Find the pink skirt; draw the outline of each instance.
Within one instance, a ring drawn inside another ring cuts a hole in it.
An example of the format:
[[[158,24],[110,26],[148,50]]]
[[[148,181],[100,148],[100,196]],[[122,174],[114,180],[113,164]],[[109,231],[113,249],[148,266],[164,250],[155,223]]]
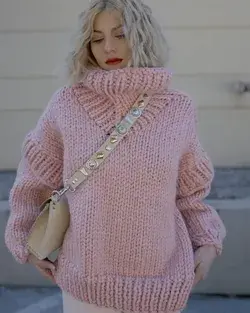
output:
[[[118,311],[111,309],[107,308],[103,308],[95,306],[95,305],[84,302],[77,300],[67,293],[63,292],[62,291],[63,305],[63,313],[118,313]],[[181,313],[179,312],[168,312],[171,313]]]

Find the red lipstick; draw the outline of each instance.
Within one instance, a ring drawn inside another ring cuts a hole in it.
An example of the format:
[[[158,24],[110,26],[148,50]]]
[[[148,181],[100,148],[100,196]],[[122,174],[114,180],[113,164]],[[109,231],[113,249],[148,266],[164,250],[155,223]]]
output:
[[[110,58],[112,59],[108,59],[106,62],[106,64],[111,65],[115,65],[120,63],[124,60],[123,59],[117,58]]]

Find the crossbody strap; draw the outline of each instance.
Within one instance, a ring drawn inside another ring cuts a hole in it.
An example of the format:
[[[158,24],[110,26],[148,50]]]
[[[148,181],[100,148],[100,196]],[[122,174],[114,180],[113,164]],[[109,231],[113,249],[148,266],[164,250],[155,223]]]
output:
[[[77,187],[85,181],[106,159],[115,149],[117,146],[127,134],[130,129],[138,119],[148,104],[150,99],[149,95],[145,93],[145,94],[139,96],[130,110],[127,114],[115,128],[108,138],[104,143],[87,161],[82,168],[78,169],[73,175],[73,176],[65,181],[65,187],[58,191],[54,191],[52,197],[54,196],[56,201],[64,194],[68,191],[73,192],[75,191]]]

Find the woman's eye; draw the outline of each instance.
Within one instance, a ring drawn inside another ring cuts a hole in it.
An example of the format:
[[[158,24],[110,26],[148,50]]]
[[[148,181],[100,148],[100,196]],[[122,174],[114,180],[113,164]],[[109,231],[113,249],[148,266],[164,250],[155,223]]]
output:
[[[121,39],[125,38],[125,35],[123,34],[119,34],[121,35],[117,35],[116,38]]]
[[[95,43],[99,43],[104,39],[100,38],[102,39],[93,39],[92,42]]]

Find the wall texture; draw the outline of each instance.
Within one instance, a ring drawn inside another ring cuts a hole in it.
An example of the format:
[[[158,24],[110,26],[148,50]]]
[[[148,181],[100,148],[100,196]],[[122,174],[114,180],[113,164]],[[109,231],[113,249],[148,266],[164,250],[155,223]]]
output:
[[[234,92],[233,84],[241,80],[250,82],[250,21],[249,17],[250,7],[250,0],[147,0],[164,29],[170,48],[170,61],[168,66],[174,75],[172,87],[184,90],[193,97],[198,108],[199,116],[199,129],[202,142],[210,154],[216,166],[243,166],[250,165],[250,146],[249,142],[250,118],[250,94],[241,96]],[[88,5],[88,0],[45,0],[41,1],[33,0],[0,0],[0,93],[1,97],[0,106],[0,169],[7,169],[16,168],[20,155],[20,147],[25,134],[34,125],[53,92],[60,84],[56,77],[56,72],[67,52],[71,31],[76,25],[77,15]]]

